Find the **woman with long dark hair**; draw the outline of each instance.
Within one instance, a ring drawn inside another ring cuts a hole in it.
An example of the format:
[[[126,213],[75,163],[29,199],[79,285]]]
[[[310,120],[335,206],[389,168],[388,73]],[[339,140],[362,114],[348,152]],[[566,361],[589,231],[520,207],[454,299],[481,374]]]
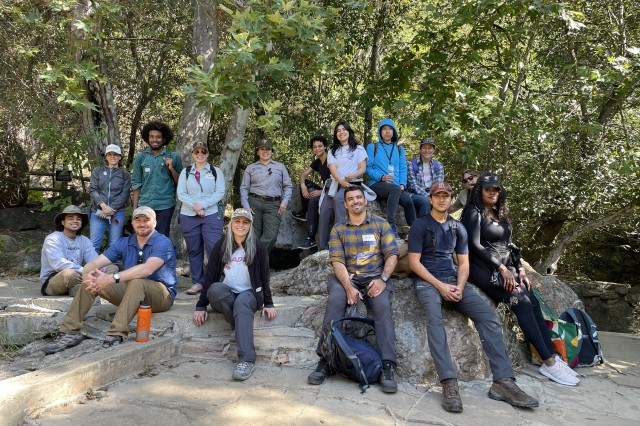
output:
[[[232,375],[233,379],[242,381],[248,379],[255,369],[256,355],[253,336],[253,323],[255,311],[261,310],[261,315],[266,315],[269,320],[273,320],[277,314],[272,298],[269,282],[270,276],[268,254],[264,244],[254,236],[252,223],[253,217],[249,209],[239,208],[233,212],[225,237],[219,240],[214,247],[208,262],[204,285],[192,319],[196,326],[202,326],[208,318],[207,308],[210,303],[215,312],[223,313],[225,319],[231,326],[231,341],[236,341],[239,363]]]
[[[516,316],[519,325],[525,336],[538,352],[543,361],[539,371],[547,377],[563,385],[574,386],[580,382],[573,370],[557,355],[548,334],[548,330],[538,302],[531,292],[531,285],[521,262],[518,249],[512,244],[512,230],[510,222],[507,195],[497,175],[490,172],[484,172],[478,178],[462,215],[462,221],[468,233],[470,266],[469,281],[476,285],[497,303],[505,303]]]
[[[346,121],[341,121],[336,124],[333,134],[333,143],[330,149],[327,162],[332,178],[337,186],[333,194],[333,187],[329,192],[333,199],[334,215],[336,223],[341,220],[346,216],[346,208],[344,204],[344,190],[351,185],[359,185],[362,181],[361,176],[366,172],[367,158],[365,148],[357,143],[354,132],[350,126]]]

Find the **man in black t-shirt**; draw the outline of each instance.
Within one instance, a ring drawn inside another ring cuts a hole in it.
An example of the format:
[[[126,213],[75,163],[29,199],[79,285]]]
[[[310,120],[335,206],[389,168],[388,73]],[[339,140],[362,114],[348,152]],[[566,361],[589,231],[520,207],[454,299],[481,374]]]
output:
[[[327,139],[323,136],[316,135],[311,138],[310,143],[310,147],[317,158],[300,174],[300,189],[302,205],[303,207],[301,211],[291,213],[296,220],[302,221],[306,221],[308,235],[306,239],[298,248],[303,249],[310,249],[317,246],[315,240],[320,225],[324,228],[320,234],[324,240],[319,242],[322,248],[326,248],[329,234],[329,226],[332,221],[332,215],[325,215],[326,217],[320,218],[319,211],[319,203],[322,195],[323,187],[306,178],[312,173],[316,171],[320,175],[323,185],[330,176],[330,172],[327,163],[327,154],[328,144]]]
[[[515,376],[510,359],[507,354],[504,345],[501,324],[494,309],[481,297],[473,286],[467,285],[467,280],[469,273],[469,263],[467,241],[467,232],[462,224],[449,217],[448,212],[452,202],[452,190],[450,185],[444,182],[439,182],[432,185],[429,198],[432,208],[430,213],[414,222],[409,233],[408,252],[409,265],[416,276],[415,281],[416,295],[426,314],[428,346],[443,387],[443,408],[450,412],[462,412],[463,408],[449,349],[442,314],[442,304],[454,309],[467,316],[472,320],[480,336],[484,351],[489,361],[494,381],[489,392],[489,398],[504,401],[518,407],[538,407],[538,401],[521,390],[515,383]],[[453,257],[456,253],[458,267],[456,272]]]

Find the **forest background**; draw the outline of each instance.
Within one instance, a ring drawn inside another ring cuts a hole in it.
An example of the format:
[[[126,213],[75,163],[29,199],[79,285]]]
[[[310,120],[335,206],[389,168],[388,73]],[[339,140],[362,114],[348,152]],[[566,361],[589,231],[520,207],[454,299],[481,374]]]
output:
[[[639,191],[640,167],[640,2],[623,0],[553,2],[545,0],[469,0],[321,1],[299,0],[139,1],[4,0],[0,1],[0,194],[10,194],[2,208],[42,201],[47,193],[27,190],[30,174],[68,169],[76,176],[88,176],[92,167],[103,162],[101,154],[108,143],[122,145],[126,168],[145,146],[139,135],[142,124],[159,118],[176,129],[177,137],[171,146],[190,164],[190,145],[199,139],[209,145],[213,161],[225,173],[230,199],[234,201],[241,172],[253,159],[253,143],[264,136],[274,141],[276,160],[286,164],[294,181],[311,160],[308,138],[319,133],[331,138],[336,121],[349,120],[362,145],[376,138],[377,122],[386,116],[395,119],[408,154],[417,156],[419,139],[432,136],[437,142],[436,158],[445,165],[445,177],[459,191],[461,171],[468,168],[497,171],[508,191],[516,243],[523,248],[526,259],[540,271],[614,282],[640,283]]]

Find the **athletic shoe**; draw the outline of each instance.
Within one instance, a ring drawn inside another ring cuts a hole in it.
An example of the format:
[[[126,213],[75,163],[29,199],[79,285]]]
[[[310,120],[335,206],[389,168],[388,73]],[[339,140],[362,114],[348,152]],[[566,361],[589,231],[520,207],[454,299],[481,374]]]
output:
[[[328,376],[335,374],[330,367],[327,362],[325,358],[321,358],[314,372],[310,373],[308,376],[308,383],[312,385],[320,385],[325,381]]]
[[[298,249],[304,249],[302,250],[311,249],[317,246],[315,242],[315,241],[308,237],[307,237],[303,243],[298,246]]]
[[[68,334],[60,331],[54,341],[46,345],[43,350],[44,350],[45,354],[51,354],[63,351],[71,347],[78,345],[85,338],[80,334]]]
[[[123,343],[124,343],[124,338],[121,336],[117,336],[107,335],[103,341],[102,344],[102,348],[110,348],[110,347],[119,345]]]
[[[380,382],[382,389],[383,393],[397,393],[398,387],[395,378],[395,367],[392,363],[388,362],[383,362],[383,371],[380,377]]]
[[[511,378],[503,378],[494,381],[489,391],[488,396],[492,399],[506,402],[513,406],[528,408],[534,408],[539,406],[539,403],[537,399],[528,395],[516,385],[515,380]]]
[[[186,294],[190,295],[194,295],[198,294],[202,291],[203,287],[203,285],[202,284],[194,283],[187,291],[186,289]]]
[[[240,362],[237,366],[235,371],[233,372],[232,376],[234,380],[243,381],[248,379],[251,375],[255,369],[255,363],[251,362]]]
[[[556,362],[560,362],[563,367],[568,370],[568,372],[574,376],[574,377],[578,377],[580,374],[574,370],[570,367],[568,365],[559,355],[556,355],[555,358]]]
[[[568,372],[567,367],[563,367],[562,363],[556,361],[553,366],[548,366],[544,364],[539,368],[539,372],[543,375],[560,384],[568,386],[576,386],[580,381],[578,378]]]
[[[304,213],[301,211],[299,212],[292,212],[292,217],[297,220],[300,221],[305,222],[307,221],[306,217],[306,213]]]

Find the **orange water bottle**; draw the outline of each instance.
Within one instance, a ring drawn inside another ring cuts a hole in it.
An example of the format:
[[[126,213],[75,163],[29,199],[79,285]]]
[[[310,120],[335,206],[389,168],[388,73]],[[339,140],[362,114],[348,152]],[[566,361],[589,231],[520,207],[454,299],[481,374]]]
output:
[[[137,327],[136,342],[145,342],[149,341],[151,320],[151,306],[144,302],[140,302],[140,306],[138,310],[137,317]]]

